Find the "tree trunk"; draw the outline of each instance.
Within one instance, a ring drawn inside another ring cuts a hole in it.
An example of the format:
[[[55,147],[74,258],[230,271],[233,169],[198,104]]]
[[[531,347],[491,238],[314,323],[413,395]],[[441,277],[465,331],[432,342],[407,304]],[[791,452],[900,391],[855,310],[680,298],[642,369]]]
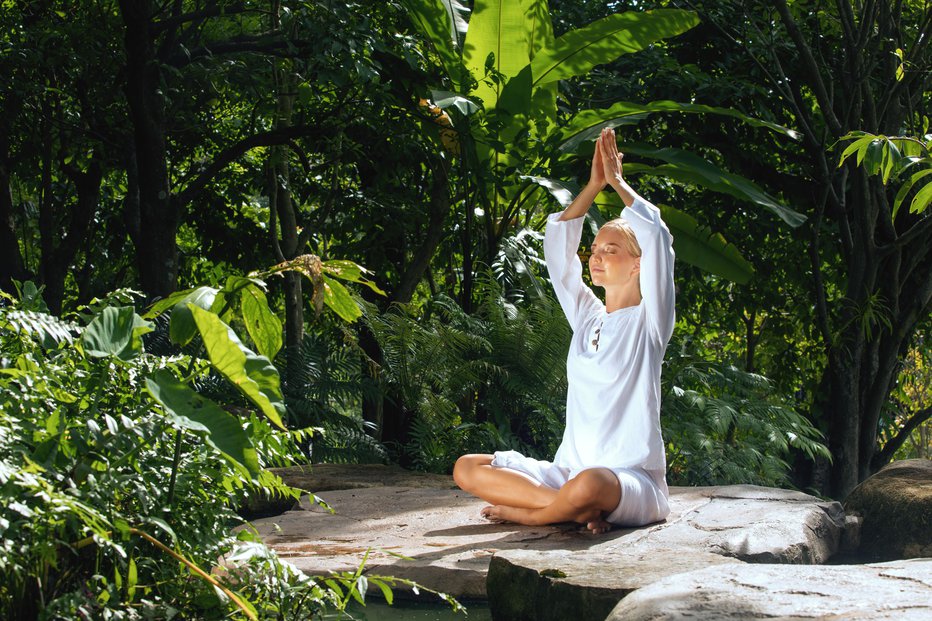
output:
[[[449,215],[451,206],[449,180],[443,161],[437,158],[432,167],[434,174],[432,185],[429,209],[428,224],[422,242],[411,259],[391,297],[393,302],[406,303],[410,301],[417,286],[428,270],[431,261],[443,237],[445,223]]]
[[[14,209],[10,188],[11,184],[11,175],[7,158],[8,148],[7,136],[0,130],[0,290],[8,293],[15,294],[14,280],[25,280],[29,277],[25,269],[20,249],[13,215]]]
[[[43,254],[41,262],[42,281],[45,286],[44,298],[52,313],[57,314],[61,312],[65,288],[65,280],[81,247],[86,247],[90,230],[90,225],[99,204],[101,182],[103,177],[101,166],[95,157],[88,167],[87,173],[67,165],[64,170],[76,187],[77,203],[74,207],[58,205],[63,214],[56,214],[55,222],[65,220],[62,224],[51,229],[39,231],[43,238],[48,238],[43,244]],[[52,204],[47,207],[52,210]]]
[[[168,172],[163,97],[163,80],[151,30],[153,10],[153,0],[120,0],[119,4],[125,29],[125,45],[127,61],[125,90],[132,121],[137,178],[140,234],[136,241],[138,269],[142,288],[151,297],[165,296],[176,289],[179,266],[179,260],[176,236],[180,221],[180,208],[172,199]]]

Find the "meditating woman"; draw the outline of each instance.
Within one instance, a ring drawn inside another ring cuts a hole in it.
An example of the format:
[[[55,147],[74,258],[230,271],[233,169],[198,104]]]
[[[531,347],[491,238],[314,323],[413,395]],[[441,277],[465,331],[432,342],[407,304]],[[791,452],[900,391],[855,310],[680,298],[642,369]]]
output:
[[[463,489],[490,503],[481,513],[489,520],[534,525],[572,521],[584,524],[598,534],[616,525],[632,527],[663,520],[669,512],[664,449],[660,427],[660,379],[662,359],[674,325],[673,240],[657,208],[637,195],[622,177],[622,155],[618,152],[613,129],[604,129],[596,143],[589,182],[565,211],[549,216],[544,243],[545,257],[555,292],[573,331],[567,363],[568,387],[565,432],[553,463],[526,457],[515,451],[465,455],[456,462],[453,479]],[[626,204],[620,218],[604,224],[592,244],[589,266],[592,283],[605,289],[604,305],[582,280],[582,265],[577,255],[586,211],[608,183]]]

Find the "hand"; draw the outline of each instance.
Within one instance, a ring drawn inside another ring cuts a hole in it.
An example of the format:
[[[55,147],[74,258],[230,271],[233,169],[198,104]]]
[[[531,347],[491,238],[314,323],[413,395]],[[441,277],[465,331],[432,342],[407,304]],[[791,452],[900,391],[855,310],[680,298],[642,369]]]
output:
[[[601,152],[601,159],[603,166],[603,175],[606,182],[610,184],[617,190],[620,185],[624,184],[622,160],[623,160],[623,154],[619,153],[617,147],[614,130],[610,128],[604,128],[598,142],[599,149]]]
[[[602,141],[602,135],[596,141],[591,167],[590,176],[588,184],[596,188],[599,192],[605,187],[606,183],[605,170],[603,162],[601,145]]]

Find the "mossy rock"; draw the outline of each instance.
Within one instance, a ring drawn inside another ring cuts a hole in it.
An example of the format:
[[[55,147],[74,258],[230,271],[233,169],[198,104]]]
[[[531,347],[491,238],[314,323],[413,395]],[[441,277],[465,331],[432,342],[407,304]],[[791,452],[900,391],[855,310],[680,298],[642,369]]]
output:
[[[845,501],[846,512],[862,516],[862,521],[858,554],[865,560],[892,560],[927,557],[932,557],[932,461],[920,459],[893,462],[855,488]]]

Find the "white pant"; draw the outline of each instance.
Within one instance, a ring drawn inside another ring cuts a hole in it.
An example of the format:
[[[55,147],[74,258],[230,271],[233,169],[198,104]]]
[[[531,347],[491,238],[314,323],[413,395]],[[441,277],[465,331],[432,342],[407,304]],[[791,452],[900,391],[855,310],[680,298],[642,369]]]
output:
[[[652,472],[637,467],[632,468],[606,468],[616,474],[621,488],[621,498],[617,507],[606,517],[606,521],[619,526],[636,527],[663,520],[670,512],[666,491],[666,484],[661,472],[659,483]],[[572,469],[558,466],[550,462],[527,457],[516,451],[499,451],[494,453],[492,467],[506,468],[520,472],[545,485],[554,489],[559,489],[567,482],[588,468]]]

